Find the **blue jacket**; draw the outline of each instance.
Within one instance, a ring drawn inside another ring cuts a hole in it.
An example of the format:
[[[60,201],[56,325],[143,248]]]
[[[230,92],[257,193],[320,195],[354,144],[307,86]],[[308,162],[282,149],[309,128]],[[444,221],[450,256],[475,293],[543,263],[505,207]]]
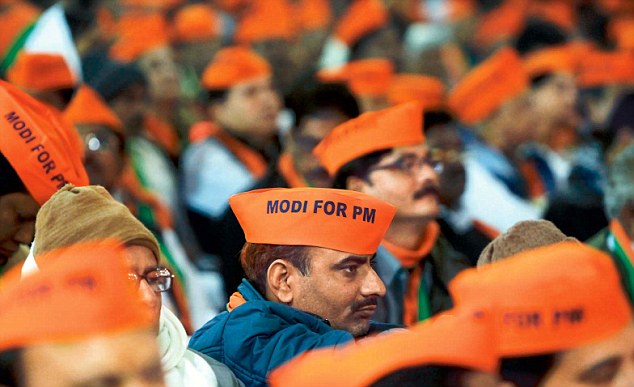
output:
[[[265,300],[246,279],[237,288],[247,302],[237,307],[230,312],[222,312],[194,333],[189,343],[190,347],[225,364],[248,386],[265,386],[268,373],[275,368],[296,356],[310,349],[344,344],[353,340],[353,336],[348,332],[331,328],[327,321],[319,317],[282,304]]]

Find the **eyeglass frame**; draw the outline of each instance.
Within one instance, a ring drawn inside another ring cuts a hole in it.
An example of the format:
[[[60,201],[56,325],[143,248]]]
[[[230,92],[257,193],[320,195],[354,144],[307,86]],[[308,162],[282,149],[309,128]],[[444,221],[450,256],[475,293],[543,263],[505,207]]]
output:
[[[128,273],[128,279],[136,282],[138,287],[140,286],[141,280],[145,280],[152,290],[158,293],[162,293],[171,289],[175,276],[168,268],[164,267],[156,267],[156,268],[145,272],[142,276],[135,273]],[[170,280],[166,288],[162,289],[158,288],[158,285],[153,285],[148,278],[149,273],[158,273],[158,277],[152,279],[166,278]]]
[[[412,175],[426,165],[430,167],[438,174],[442,173],[444,165],[443,161],[435,159],[428,153],[426,156],[421,158],[411,154],[402,155],[394,161],[388,164],[382,165],[375,165],[368,168],[367,172],[368,174],[374,171],[383,170],[393,170]],[[410,160],[414,160],[411,166],[404,164]]]

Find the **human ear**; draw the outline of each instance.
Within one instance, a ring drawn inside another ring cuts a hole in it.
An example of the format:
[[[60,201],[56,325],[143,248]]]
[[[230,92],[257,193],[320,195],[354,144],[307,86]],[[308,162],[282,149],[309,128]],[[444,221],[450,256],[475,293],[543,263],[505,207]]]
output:
[[[365,188],[368,184],[365,180],[355,176],[349,176],[346,180],[346,185],[347,189],[354,191],[361,192],[365,192]]]
[[[292,282],[290,279],[294,271],[292,265],[284,259],[278,259],[272,262],[267,271],[267,289],[276,300],[285,304],[291,304],[293,300],[293,293]]]

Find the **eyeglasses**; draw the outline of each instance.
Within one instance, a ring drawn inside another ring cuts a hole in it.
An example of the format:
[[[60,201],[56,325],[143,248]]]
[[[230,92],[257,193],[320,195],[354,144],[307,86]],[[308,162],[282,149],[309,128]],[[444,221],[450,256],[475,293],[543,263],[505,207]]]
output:
[[[424,157],[419,157],[412,155],[406,155],[399,158],[390,164],[373,166],[368,169],[368,173],[378,170],[394,170],[409,174],[413,174],[421,170],[426,165],[431,167],[438,174],[442,172],[443,168],[443,163],[440,159],[432,158],[429,154]]]
[[[96,152],[115,151],[120,146],[120,142],[118,138],[114,135],[101,133],[96,133],[92,132],[86,134],[83,138],[85,146],[88,151]]]
[[[141,280],[145,280],[152,289],[156,292],[162,292],[166,291],[170,289],[172,285],[172,280],[175,276],[166,268],[157,267],[156,269],[149,271],[142,275],[138,275],[133,273],[128,273],[128,278],[129,280],[137,282],[137,286],[140,286]]]

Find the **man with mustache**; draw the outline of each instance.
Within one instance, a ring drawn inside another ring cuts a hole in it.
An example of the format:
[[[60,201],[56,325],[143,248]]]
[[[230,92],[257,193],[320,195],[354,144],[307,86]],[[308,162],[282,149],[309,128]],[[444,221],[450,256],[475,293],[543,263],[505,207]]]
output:
[[[454,249],[440,234],[440,228],[434,220],[438,215],[440,210],[438,186],[439,182],[438,173],[443,164],[432,158],[426,145],[423,130],[423,105],[418,102],[409,102],[383,110],[364,114],[337,127],[314,149],[315,153],[334,180],[334,187],[362,192],[389,202],[397,208],[397,212],[377,252],[376,259],[376,271],[386,285],[387,295],[380,300],[375,318],[379,321],[400,324],[411,325],[441,311],[450,309],[452,305],[447,289],[448,282],[460,271],[470,266],[468,260]]]
[[[312,349],[341,345],[363,336],[392,327],[370,322],[379,300],[385,293],[385,287],[372,266],[374,255],[395,213],[393,206],[369,195],[353,191],[316,188],[276,189],[257,190],[235,195],[228,200],[244,232],[247,241],[242,250],[240,260],[247,277],[230,298],[226,312],[221,313],[193,334],[189,347],[226,364],[246,386],[265,386],[269,372],[294,357]]]

